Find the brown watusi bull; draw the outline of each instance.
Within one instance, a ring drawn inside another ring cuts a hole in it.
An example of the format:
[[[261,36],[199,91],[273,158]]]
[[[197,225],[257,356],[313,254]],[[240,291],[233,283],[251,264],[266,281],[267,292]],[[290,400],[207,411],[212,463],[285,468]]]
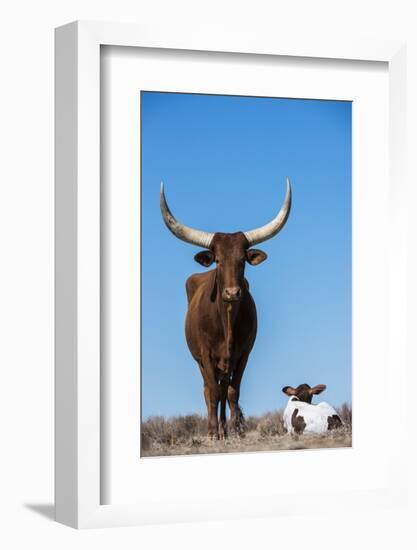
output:
[[[237,435],[242,431],[239,401],[240,385],[249,355],[255,341],[257,330],[257,317],[255,303],[249,291],[249,285],[244,276],[245,264],[257,265],[268,257],[264,252],[250,247],[271,238],[277,234],[285,224],[291,210],[291,186],[287,178],[287,192],[282,208],[276,217],[266,225],[248,232],[225,233],[209,233],[187,227],[176,220],[169,209],[165,197],[163,186],[161,183],[160,204],[163,218],[169,230],[183,241],[206,248],[195,255],[195,260],[207,268],[215,262],[216,268],[208,272],[191,275],[186,282],[188,305],[185,328],[186,340],[191,353],[198,364],[204,381],[204,395],[208,412],[208,435],[214,438],[226,438],[226,400],[229,404],[232,428]],[[220,402],[220,423],[218,419],[218,408]]]

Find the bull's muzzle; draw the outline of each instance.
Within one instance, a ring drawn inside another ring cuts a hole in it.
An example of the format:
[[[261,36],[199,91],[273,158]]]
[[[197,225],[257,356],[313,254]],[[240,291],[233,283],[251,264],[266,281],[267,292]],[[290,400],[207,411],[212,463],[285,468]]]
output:
[[[224,289],[222,293],[222,299],[227,302],[230,302],[237,301],[241,298],[242,292],[240,287],[227,287],[229,288],[224,288]]]

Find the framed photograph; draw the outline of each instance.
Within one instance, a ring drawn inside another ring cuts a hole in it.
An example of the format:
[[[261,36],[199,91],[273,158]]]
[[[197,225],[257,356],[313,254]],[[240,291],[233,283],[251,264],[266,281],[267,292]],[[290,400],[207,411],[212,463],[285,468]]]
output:
[[[406,490],[405,458],[406,409],[394,405],[406,395],[405,341],[407,303],[397,289],[404,286],[406,267],[402,247],[406,203],[403,171],[405,143],[405,45],[399,42],[284,43],[272,36],[247,37],[219,30],[215,37],[203,29],[184,32],[131,25],[76,22],[56,30],[56,519],[75,528],[279,515],[301,501],[325,511],[329,498],[344,510],[400,505]],[[387,448],[385,433],[392,427],[397,434],[395,444]]]
[[[352,101],[299,99],[141,91],[141,205],[142,353],[141,357],[142,457],[351,446],[351,166]],[[212,231],[190,228],[174,218],[161,187],[161,212],[155,185],[161,170],[169,174],[185,215]],[[197,273],[189,274],[191,259],[184,242],[204,249],[193,256],[200,268]],[[326,390],[338,410],[322,400],[316,405],[312,400]],[[286,164],[297,185],[286,182],[279,166]],[[282,205],[272,199],[279,197],[276,173],[280,174]],[[279,232],[282,254],[270,242]],[[234,231],[245,224],[260,225],[247,231]],[[293,233],[289,228],[293,217],[299,218]],[[263,269],[251,270],[269,258]],[[168,229],[180,242],[172,242]],[[300,334],[304,334],[303,346],[299,346]],[[314,384],[313,377],[327,384]],[[254,216],[255,204],[261,212]],[[261,222],[262,210],[267,224]]]

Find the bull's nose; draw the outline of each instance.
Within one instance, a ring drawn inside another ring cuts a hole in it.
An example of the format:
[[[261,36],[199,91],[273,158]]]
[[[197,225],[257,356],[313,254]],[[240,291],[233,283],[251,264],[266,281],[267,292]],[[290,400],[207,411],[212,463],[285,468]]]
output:
[[[238,300],[241,296],[241,288],[239,287],[229,287],[224,289],[223,294],[223,299],[227,301],[234,301]]]

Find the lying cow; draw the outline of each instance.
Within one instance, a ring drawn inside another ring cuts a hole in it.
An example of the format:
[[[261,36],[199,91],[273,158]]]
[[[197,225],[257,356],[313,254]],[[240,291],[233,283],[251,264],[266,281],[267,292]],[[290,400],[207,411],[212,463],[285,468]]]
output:
[[[287,386],[281,390],[290,397],[283,415],[284,426],[288,433],[302,434],[303,432],[310,433],[324,433],[330,430],[341,427],[343,424],[339,416],[333,407],[326,403],[322,402],[316,405],[311,404],[313,395],[322,393],[326,388],[324,384],[317,385],[312,388],[307,384],[302,384],[295,388]]]

